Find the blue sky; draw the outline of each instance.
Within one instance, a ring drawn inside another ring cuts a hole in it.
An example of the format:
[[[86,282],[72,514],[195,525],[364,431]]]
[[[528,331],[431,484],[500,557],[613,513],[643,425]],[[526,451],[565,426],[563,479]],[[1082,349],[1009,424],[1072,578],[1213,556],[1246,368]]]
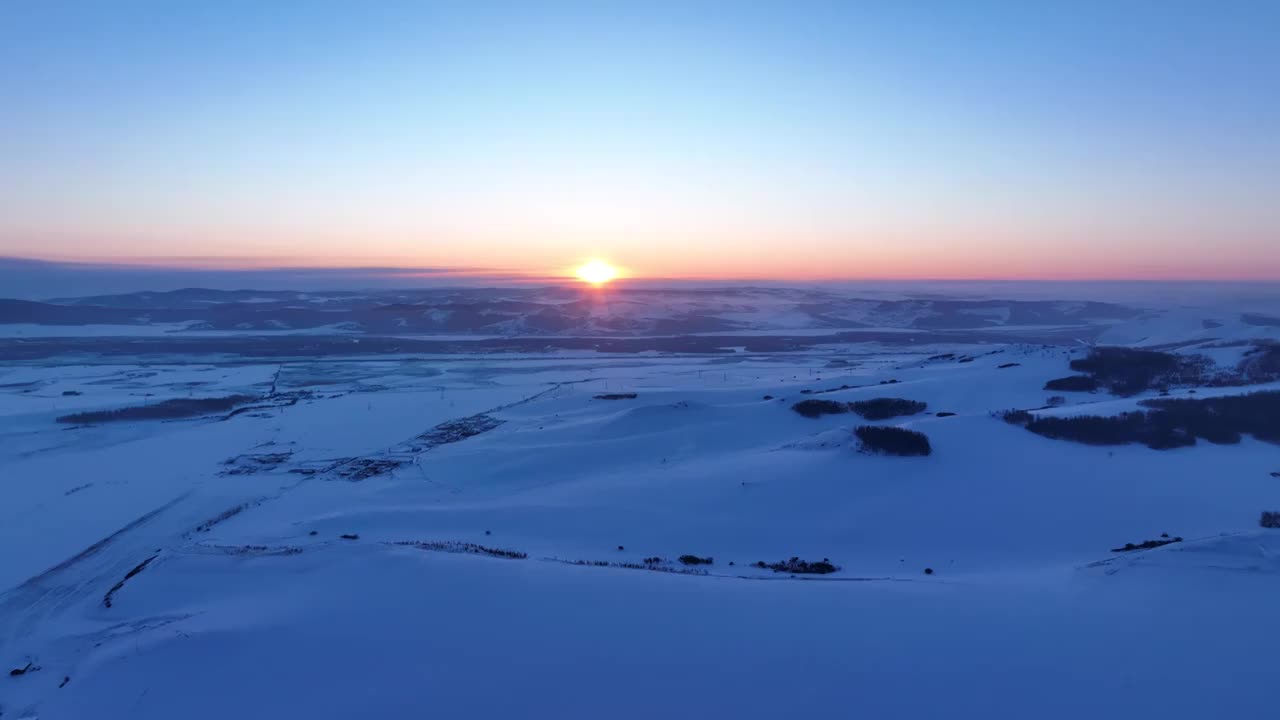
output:
[[[1194,277],[1280,278],[1280,2],[915,3],[128,2],[10,2],[0,13],[0,255],[184,263],[460,266],[546,274],[601,255],[637,276],[848,277]]]

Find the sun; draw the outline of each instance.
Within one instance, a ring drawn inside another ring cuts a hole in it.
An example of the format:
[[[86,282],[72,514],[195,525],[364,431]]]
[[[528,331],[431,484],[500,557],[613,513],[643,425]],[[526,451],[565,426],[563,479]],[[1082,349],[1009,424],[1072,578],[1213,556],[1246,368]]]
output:
[[[596,286],[600,286],[618,277],[618,272],[616,268],[602,260],[592,260],[576,269],[575,273],[579,279]]]

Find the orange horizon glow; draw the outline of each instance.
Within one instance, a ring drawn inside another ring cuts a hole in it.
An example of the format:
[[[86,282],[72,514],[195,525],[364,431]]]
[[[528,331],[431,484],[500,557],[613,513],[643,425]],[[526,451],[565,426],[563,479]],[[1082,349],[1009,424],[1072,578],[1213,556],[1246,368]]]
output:
[[[835,226],[798,219],[753,225],[716,209],[703,215],[651,205],[629,210],[617,202],[587,211],[568,208],[541,216],[502,217],[492,223],[460,217],[442,228],[414,218],[363,222],[354,214],[322,229],[312,223],[200,225],[194,221],[98,232],[79,221],[7,230],[0,218],[0,256],[36,258],[62,262],[215,270],[324,269],[403,269],[407,276],[445,274],[457,278],[499,276],[518,282],[577,282],[577,268],[593,258],[609,258],[622,269],[619,281],[776,281],[793,282],[945,280],[1012,281],[1280,281],[1280,256],[1262,218],[1241,216],[1231,225],[1128,221],[1118,228],[1095,228],[1077,217],[1050,228],[1047,222],[956,219],[949,223],[943,217],[909,220],[851,208]],[[5,237],[22,238],[5,248]]]
[[[516,282],[580,282],[576,269],[594,258],[608,258],[625,283],[660,280],[782,282],[946,280],[1008,281],[1280,281],[1280,254],[1273,251],[1276,240],[1256,218],[1215,229],[1189,225],[1173,230],[1140,224],[1100,231],[1080,221],[1050,229],[1026,223],[947,224],[942,218],[906,223],[853,211],[839,229],[794,222],[751,227],[716,213],[700,219],[669,218],[656,206],[638,218],[618,206],[617,211],[575,215],[567,209],[544,217],[508,218],[483,229],[460,222],[452,227],[412,229],[412,221],[385,225],[373,221],[359,233],[355,217],[321,230],[302,225],[197,227],[195,223],[96,233],[79,223],[6,232],[0,219],[0,256],[36,258],[50,261],[200,270],[343,269],[403,270],[407,276],[446,275],[457,278],[501,276]],[[4,248],[5,235],[23,240]]]
[[[1145,262],[1138,258],[1117,258],[1108,273],[1098,273],[1092,263],[1064,257],[1042,258],[1036,263],[1025,258],[970,256],[967,262],[928,262],[890,252],[866,253],[860,263],[851,258],[833,258],[831,262],[815,263],[803,257],[722,258],[714,263],[707,259],[688,255],[674,260],[650,256],[628,264],[625,272],[615,264],[593,259],[572,264],[552,263],[522,268],[482,265],[457,265],[404,256],[367,257],[329,256],[113,256],[71,257],[47,254],[25,254],[12,257],[57,263],[106,267],[213,271],[326,270],[378,270],[409,278],[501,278],[515,282],[583,282],[597,287],[630,281],[848,282],[867,281],[1083,282],[1100,281],[1173,282],[1268,282],[1280,279],[1280,269],[1258,261],[1246,272],[1232,262],[1199,263],[1194,272],[1183,263]],[[1053,271],[1046,271],[1045,265],[1054,265]]]
[[[1280,100],[1256,89],[1273,86],[1274,12],[1161,13],[1146,7],[1114,8],[1105,24],[1086,11],[976,12],[960,3],[930,9],[928,23],[892,2],[877,10],[837,2],[795,11],[767,3],[730,13],[694,2],[677,13],[645,3],[587,11],[575,4],[508,13],[500,24],[485,3],[398,4],[395,13],[364,12],[359,5],[250,14],[243,7],[177,8],[128,24],[115,6],[73,11],[38,3],[15,17],[12,65],[40,70],[14,74],[1,144],[0,257],[201,269],[400,268],[407,274],[579,283],[577,268],[591,258],[607,258],[622,270],[615,281],[1098,280],[1280,281],[1280,216],[1275,199],[1280,152],[1273,126]],[[64,42],[65,38],[118,28],[125,34],[108,42]],[[279,52],[278,39],[297,36],[288,53]],[[1023,43],[1043,33],[1061,42]]]

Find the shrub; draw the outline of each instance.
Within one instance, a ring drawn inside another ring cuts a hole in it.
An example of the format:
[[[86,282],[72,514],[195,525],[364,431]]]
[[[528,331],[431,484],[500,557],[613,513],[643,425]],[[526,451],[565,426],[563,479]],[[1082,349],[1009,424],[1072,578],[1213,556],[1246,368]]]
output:
[[[839,414],[846,413],[850,410],[847,404],[828,400],[814,399],[807,399],[796,403],[792,406],[792,410],[807,418],[816,418],[826,414]]]
[[[761,569],[770,569],[776,572],[794,574],[829,574],[841,569],[826,559],[814,562],[804,561],[794,556],[788,560],[772,563],[766,563],[760,560],[754,565]]]
[[[605,400],[615,400],[634,399],[638,397],[638,393],[606,393],[604,394],[599,394],[594,396],[594,399]]]
[[[389,473],[406,464],[406,460],[390,458],[356,458],[341,465],[333,470],[334,474],[346,480],[357,482]]]
[[[701,557],[691,554],[679,555],[678,561],[685,565],[710,565],[714,562],[712,557]]]
[[[123,578],[111,587],[105,594],[103,598],[103,605],[108,608],[113,607],[113,598],[116,593],[122,589],[126,582],[136,576],[148,567],[159,555],[157,554],[149,557],[128,571]],[[29,662],[27,668],[31,668]],[[11,675],[16,674],[11,671]]]
[[[1050,380],[1045,383],[1044,389],[1052,391],[1087,392],[1091,392],[1098,389],[1098,382],[1093,377],[1082,375],[1074,375]]]
[[[902,428],[878,426],[859,426],[854,432],[864,451],[898,456],[926,456],[931,454],[931,446],[927,437],[922,433]]]
[[[454,541],[396,541],[395,545],[414,547],[425,551],[485,555],[492,557],[510,559],[527,559],[528,555],[521,551],[483,546],[478,544]],[[352,540],[359,537],[352,535]]]
[[[1065,404],[1066,398],[1062,396],[1050,396],[1045,401],[1047,407],[1059,407]]]
[[[1147,540],[1139,544],[1131,543],[1127,543],[1122,547],[1112,548],[1110,552],[1128,552],[1152,549],[1170,544],[1179,543],[1183,541],[1182,537],[1169,538],[1166,532],[1161,539]]]
[[[1272,529],[1280,528],[1280,512],[1272,511],[1264,511],[1261,516],[1260,521],[1260,527]]]
[[[927,407],[926,403],[899,398],[880,397],[868,400],[856,401],[849,404],[849,408],[867,420],[883,420],[901,416],[912,415],[925,411]]]

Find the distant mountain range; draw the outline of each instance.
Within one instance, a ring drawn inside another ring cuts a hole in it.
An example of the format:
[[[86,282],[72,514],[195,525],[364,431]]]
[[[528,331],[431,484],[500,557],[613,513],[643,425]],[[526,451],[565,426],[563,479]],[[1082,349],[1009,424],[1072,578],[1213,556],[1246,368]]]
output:
[[[952,330],[1108,324],[1136,319],[1144,310],[1103,302],[1019,300],[965,300],[928,297],[901,299],[865,299],[822,290],[782,288],[655,289],[611,288],[602,291],[558,287],[540,288],[435,289],[359,292],[311,292],[195,289],[56,299],[48,301],[0,300],[0,325],[26,324],[64,326],[112,325],[164,328],[167,332],[196,334],[211,331],[262,333],[289,331],[391,335],[612,336],[673,335],[720,332],[782,332],[869,329]]]

